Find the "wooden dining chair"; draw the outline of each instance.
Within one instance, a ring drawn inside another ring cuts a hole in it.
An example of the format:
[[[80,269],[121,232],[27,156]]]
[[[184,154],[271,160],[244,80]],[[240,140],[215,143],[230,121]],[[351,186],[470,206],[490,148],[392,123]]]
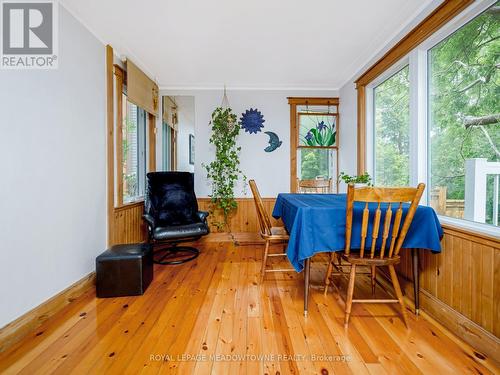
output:
[[[400,286],[394,266],[400,262],[399,253],[426,185],[421,183],[415,188],[408,187],[396,188],[370,187],[355,188],[353,184],[349,184],[347,194],[345,250],[341,255],[343,259],[351,265],[345,309],[345,326],[348,326],[352,303],[371,303],[380,302],[400,304],[404,322],[408,328],[408,323],[405,306]],[[357,266],[367,266],[371,268],[372,282],[372,292],[377,267],[387,266],[396,295],[398,299],[353,299],[354,286]],[[351,252],[351,243],[354,209],[354,202],[360,202],[364,203],[361,226],[361,239],[359,251]],[[365,250],[370,215],[373,217],[373,223],[370,248]],[[411,202],[408,211],[403,219],[403,203]],[[330,261],[327,272],[327,276],[325,280],[329,280],[333,267],[332,261]],[[383,222],[381,228],[382,204],[387,204]],[[381,245],[377,250],[377,241],[381,235]],[[328,287],[327,281],[324,288]]]
[[[299,192],[304,193],[330,193],[332,189],[332,178],[328,179],[313,179],[299,180],[298,183],[299,188]]]
[[[286,252],[269,254],[269,248],[272,243],[285,244],[288,242],[289,237],[284,227],[272,227],[270,218],[267,213],[264,206],[258,189],[255,181],[250,179],[249,183],[253,196],[257,213],[260,229],[260,235],[265,241],[265,249],[262,262],[261,275],[261,283],[263,280],[266,272],[279,272],[296,271],[292,268],[284,269],[267,269],[267,263],[268,257],[282,256],[286,257]]]

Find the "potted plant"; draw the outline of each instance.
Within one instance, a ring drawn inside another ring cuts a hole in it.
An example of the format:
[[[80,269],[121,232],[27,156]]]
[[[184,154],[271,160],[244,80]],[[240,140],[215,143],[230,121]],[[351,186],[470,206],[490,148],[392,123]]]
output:
[[[215,146],[215,160],[207,165],[203,164],[207,174],[207,179],[211,181],[212,186],[211,205],[211,212],[217,211],[222,214],[222,221],[214,221],[214,216],[212,216],[212,222],[220,231],[225,227],[230,233],[229,222],[229,216],[237,207],[237,203],[234,196],[234,187],[239,178],[242,177],[245,183],[246,178],[239,167],[240,163],[239,154],[241,147],[237,146],[237,140],[240,130],[240,126],[237,120],[237,116],[232,112],[231,108],[226,108],[218,107],[213,111],[211,120],[212,134],[208,142]]]
[[[353,176],[349,175],[344,172],[341,172],[339,176],[339,180],[343,180],[346,184],[353,183],[355,187],[372,186],[372,179],[370,175],[366,172],[364,174],[357,176]]]

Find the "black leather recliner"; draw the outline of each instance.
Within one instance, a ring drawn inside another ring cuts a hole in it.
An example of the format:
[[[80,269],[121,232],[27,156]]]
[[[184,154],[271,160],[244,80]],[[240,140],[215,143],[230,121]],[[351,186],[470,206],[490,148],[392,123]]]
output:
[[[187,172],[152,172],[147,174],[147,181],[144,219],[148,224],[149,242],[158,248],[160,244],[170,244],[170,246],[155,250],[155,262],[161,264],[180,264],[195,259],[199,254],[199,250],[195,248],[186,246],[176,246],[182,242],[197,240],[210,232],[207,222],[208,212],[198,210],[198,206],[194,190],[194,174]]]

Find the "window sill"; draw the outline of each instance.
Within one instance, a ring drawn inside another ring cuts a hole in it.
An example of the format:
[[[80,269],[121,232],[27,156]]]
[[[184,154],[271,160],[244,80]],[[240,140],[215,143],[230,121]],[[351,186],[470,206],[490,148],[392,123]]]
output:
[[[115,210],[121,210],[130,208],[144,204],[144,198],[142,197],[136,200],[124,203],[115,207]]]
[[[494,240],[500,240],[500,228],[496,227],[492,225],[473,222],[462,219],[458,219],[445,216],[438,215],[439,220],[441,224],[451,227],[452,229],[455,228],[458,230],[463,230],[474,234],[487,236]]]

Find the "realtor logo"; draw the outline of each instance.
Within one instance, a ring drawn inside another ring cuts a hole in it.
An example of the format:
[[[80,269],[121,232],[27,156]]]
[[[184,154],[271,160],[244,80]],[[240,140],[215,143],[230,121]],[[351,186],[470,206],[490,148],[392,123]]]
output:
[[[52,69],[57,68],[58,57],[57,52],[57,4],[52,1],[5,1],[1,2],[1,18],[2,22],[1,33],[1,44],[0,67],[6,69]]]

